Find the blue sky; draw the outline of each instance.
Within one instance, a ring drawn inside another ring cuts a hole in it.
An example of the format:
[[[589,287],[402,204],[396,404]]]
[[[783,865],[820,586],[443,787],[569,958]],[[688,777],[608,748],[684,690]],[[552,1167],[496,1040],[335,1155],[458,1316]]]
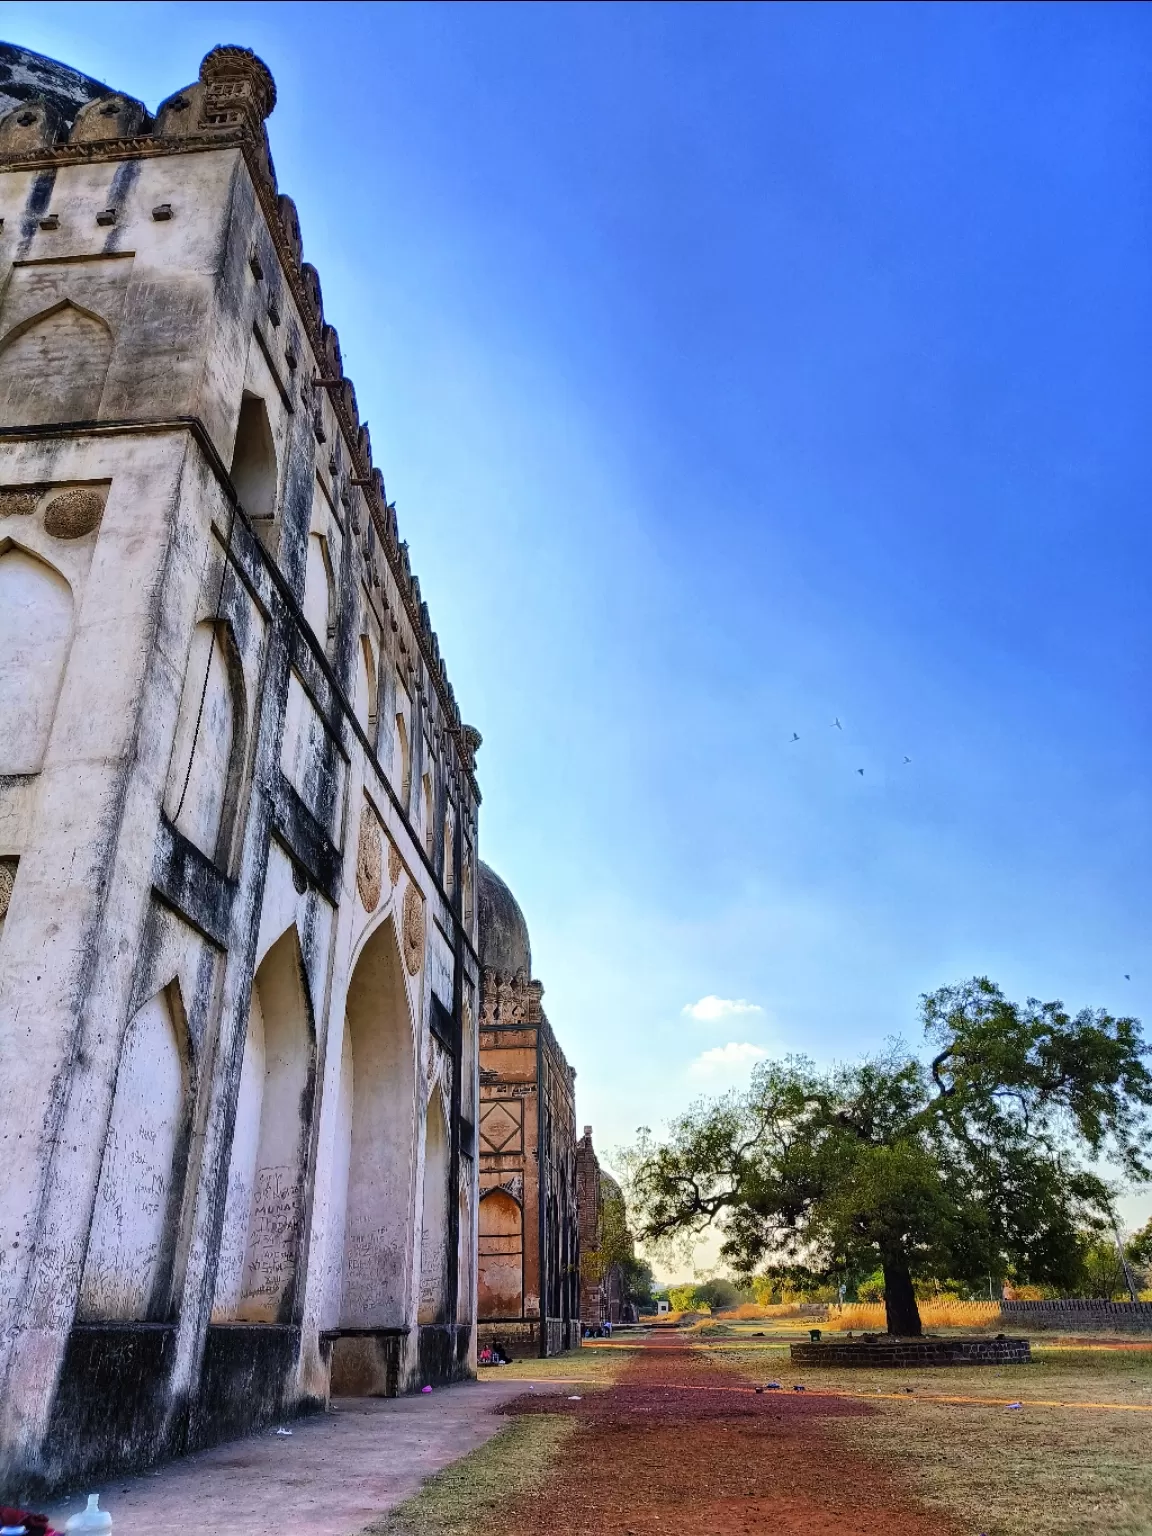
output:
[[[547,1008],[578,1075],[579,1115],[608,1149],[709,1089],[742,1080],[753,1048],[848,1056],[915,1029],[918,993],[981,972],[1008,991],[1146,1015],[1152,998],[1152,736],[1148,687],[1152,368],[1152,8],[1140,5],[85,5],[4,4],[0,32],[141,96],[150,106],[195,76],[201,54],[221,40],[253,46],[274,70],[280,101],[268,126],[281,185],[292,197],[466,716],[482,730],[483,851],[527,911]],[[683,1009],[708,997],[746,1002],[735,1012]]]

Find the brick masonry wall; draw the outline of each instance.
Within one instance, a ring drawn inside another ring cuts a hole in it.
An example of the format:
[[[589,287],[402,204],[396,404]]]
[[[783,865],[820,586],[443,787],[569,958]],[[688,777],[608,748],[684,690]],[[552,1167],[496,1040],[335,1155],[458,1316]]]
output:
[[[923,1368],[956,1365],[998,1365],[1030,1362],[1031,1357],[1029,1340],[1021,1338],[981,1339],[940,1339],[904,1340],[894,1343],[863,1341],[811,1342],[790,1345],[791,1363],[814,1367]]]
[[[1087,1299],[1063,1299],[1059,1300],[1006,1300],[1001,1303],[1001,1316],[1005,1322],[1027,1327],[1030,1331],[1040,1329],[1064,1331],[1152,1331],[1152,1302],[1117,1302]]]

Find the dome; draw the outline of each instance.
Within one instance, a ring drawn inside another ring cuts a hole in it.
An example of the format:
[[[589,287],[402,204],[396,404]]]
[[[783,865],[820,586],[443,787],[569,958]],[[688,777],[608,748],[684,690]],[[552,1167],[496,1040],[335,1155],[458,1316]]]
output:
[[[112,94],[107,86],[62,63],[13,44],[0,43],[0,115],[22,103],[38,99],[45,99],[56,109],[64,123],[71,125],[79,110],[90,101]]]
[[[531,954],[528,927],[520,907],[509,888],[489,866],[480,862],[478,883],[480,960],[483,967],[509,977],[520,975],[531,980]]]

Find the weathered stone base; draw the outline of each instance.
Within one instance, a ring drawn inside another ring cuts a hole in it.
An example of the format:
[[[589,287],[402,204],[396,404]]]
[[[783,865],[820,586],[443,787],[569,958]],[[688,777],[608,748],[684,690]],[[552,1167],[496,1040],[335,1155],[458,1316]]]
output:
[[[334,1396],[369,1397],[389,1397],[398,1395],[402,1355],[408,1330],[401,1328],[345,1331],[324,1337],[331,1338],[330,1392]]]
[[[516,1319],[507,1321],[498,1320],[479,1323],[477,1329],[478,1351],[499,1343],[511,1358],[526,1358],[537,1357],[541,1355],[539,1330],[537,1321]]]
[[[530,1358],[556,1355],[580,1345],[580,1325],[578,1321],[565,1322],[558,1319],[545,1319],[543,1327],[543,1347],[540,1321],[535,1319],[496,1320],[478,1323],[478,1350],[499,1343],[511,1358]]]
[[[40,1467],[28,1470],[3,1492],[7,1498],[42,1495],[79,1480],[101,1480],[128,1470],[134,1471],[323,1408],[321,1400],[297,1396],[296,1384],[301,1329],[291,1326],[230,1324],[209,1326],[198,1389],[191,1400],[172,1392],[170,1377],[176,1356],[176,1324],[102,1323],[75,1325],[71,1331]]]
[[[995,1365],[1027,1363],[1031,1360],[1029,1340],[1022,1338],[925,1338],[919,1339],[842,1340],[801,1343],[790,1345],[791,1362],[812,1367],[923,1368],[947,1366]]]
[[[417,1377],[412,1386],[440,1385],[455,1381],[470,1379],[473,1374],[469,1363],[470,1325],[446,1324],[420,1325],[418,1332],[418,1354]]]

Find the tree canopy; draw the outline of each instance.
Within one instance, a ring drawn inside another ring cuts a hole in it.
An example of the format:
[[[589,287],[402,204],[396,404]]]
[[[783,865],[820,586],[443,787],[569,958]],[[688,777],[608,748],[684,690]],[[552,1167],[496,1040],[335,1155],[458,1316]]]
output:
[[[1152,1083],[1139,1021],[1088,1008],[1071,1016],[1060,1002],[1013,1004],[988,978],[976,978],[923,996],[920,1010],[931,1055],[919,1056],[897,1041],[876,1057],[823,1070],[799,1055],[757,1065],[750,1089],[690,1107],[660,1144],[644,1129],[628,1157],[632,1207],[642,1240],[654,1243],[719,1227],[724,1261],[742,1277],[769,1263],[847,1280],[882,1268],[889,1332],[916,1336],[921,1330],[913,1280],[1018,1280],[1059,1285],[1075,1279],[1083,1230],[1108,1228],[1114,1191],[1093,1165],[1106,1158],[1133,1181],[1152,1178],[1146,1156]]]

